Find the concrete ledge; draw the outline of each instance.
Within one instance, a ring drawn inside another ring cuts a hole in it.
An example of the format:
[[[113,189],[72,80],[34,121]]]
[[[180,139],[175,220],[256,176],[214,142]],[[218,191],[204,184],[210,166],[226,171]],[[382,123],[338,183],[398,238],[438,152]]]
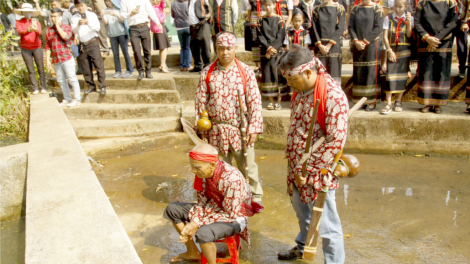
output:
[[[25,144],[14,145],[0,148],[0,219],[2,220],[21,213],[25,205],[24,201],[25,195],[25,185],[27,169],[27,162],[28,158],[27,151],[30,143],[23,143]]]
[[[31,98],[30,136],[29,141],[32,146],[29,151],[28,166],[26,217],[26,242],[25,263],[141,263],[137,254],[90,165],[82,149],[68,120],[55,99],[51,99],[46,95],[38,95]]]

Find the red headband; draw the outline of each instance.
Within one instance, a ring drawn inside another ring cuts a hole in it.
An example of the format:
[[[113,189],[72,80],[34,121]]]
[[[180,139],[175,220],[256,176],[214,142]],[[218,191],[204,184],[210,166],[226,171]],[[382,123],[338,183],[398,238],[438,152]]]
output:
[[[195,160],[206,162],[216,163],[219,159],[218,158],[218,154],[207,154],[200,152],[194,151],[190,151],[189,153],[189,157]]]
[[[218,154],[207,154],[195,151],[190,151],[189,154],[189,156],[191,159],[200,161],[207,162],[215,163],[219,161],[218,156]],[[203,190],[202,185],[202,179],[196,176],[195,175],[194,188],[194,189],[198,191],[202,191]]]

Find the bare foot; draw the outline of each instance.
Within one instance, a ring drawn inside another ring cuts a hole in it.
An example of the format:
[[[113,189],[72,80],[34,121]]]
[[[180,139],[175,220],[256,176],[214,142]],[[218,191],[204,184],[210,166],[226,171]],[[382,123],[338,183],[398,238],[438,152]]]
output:
[[[197,253],[197,254],[185,252],[185,253],[180,254],[177,256],[176,256],[171,259],[170,263],[175,263],[185,261],[199,261],[201,258],[200,253]]]

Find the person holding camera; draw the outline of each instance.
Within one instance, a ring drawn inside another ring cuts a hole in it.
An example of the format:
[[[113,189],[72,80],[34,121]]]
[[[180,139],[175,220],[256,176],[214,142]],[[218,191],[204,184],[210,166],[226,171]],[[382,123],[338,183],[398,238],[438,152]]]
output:
[[[16,27],[17,31],[20,36],[20,41],[21,53],[27,67],[33,91],[33,95],[39,94],[39,89],[42,94],[46,93],[46,77],[44,67],[42,44],[41,38],[42,30],[40,23],[36,17],[40,14],[40,11],[34,9],[32,5],[28,3],[24,3],[20,9],[15,9],[14,12],[19,15],[24,17],[16,22]],[[40,78],[40,90],[39,88],[33,60],[35,61]]]
[[[82,65],[83,73],[86,82],[89,88],[84,94],[88,94],[92,92],[96,92],[96,85],[93,78],[92,67],[92,63],[93,63],[98,74],[98,81],[101,95],[106,93],[106,87],[105,80],[106,78],[104,64],[100,49],[98,38],[98,33],[100,29],[100,23],[96,14],[87,10],[86,0],[75,0],[74,3],[80,14],[72,16],[72,31],[75,35],[76,40],[78,40],[80,44],[80,52],[79,59]]]
[[[162,26],[149,0],[121,0],[121,14],[123,18],[128,20],[130,39],[134,53],[135,63],[139,73],[138,79],[140,80],[144,78],[144,70],[146,74],[146,78],[154,78],[151,74],[151,42],[150,29],[148,24],[149,22],[149,18],[155,23],[157,28],[161,30]],[[142,44],[144,55],[145,65],[143,64],[141,52],[141,46]]]
[[[59,105],[63,106],[66,105],[72,107],[80,105],[80,86],[75,71],[75,61],[72,55],[70,48],[72,40],[72,27],[64,23],[62,17],[63,11],[58,8],[52,8],[50,17],[53,26],[47,29],[46,34],[46,44],[45,48],[46,52],[46,67],[51,70],[53,66],[56,73],[57,79],[63,93],[64,99]],[[75,98],[72,102],[69,85],[66,80],[68,80],[73,89],[74,97]],[[51,54],[52,56],[52,64],[51,61]]]

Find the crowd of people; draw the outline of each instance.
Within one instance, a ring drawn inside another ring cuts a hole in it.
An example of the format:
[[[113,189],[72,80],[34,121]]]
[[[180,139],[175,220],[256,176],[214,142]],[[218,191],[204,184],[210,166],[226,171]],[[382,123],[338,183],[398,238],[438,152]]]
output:
[[[341,85],[342,55],[343,38],[349,38],[353,61],[353,83],[352,100],[356,102],[363,97],[367,97],[366,111],[373,111],[385,92],[385,106],[379,113],[388,114],[393,110],[398,112],[403,110],[401,99],[411,74],[410,63],[417,63],[418,102],[424,106],[420,111],[441,113],[449,98],[453,43],[456,38],[460,79],[466,76],[468,53],[467,33],[470,6],[469,1],[447,0],[443,1],[381,0],[377,2],[370,0],[282,0],[240,0],[240,11],[245,20],[245,49],[251,51],[262,96],[269,99],[268,110],[281,110],[281,97],[288,94],[290,89],[286,81],[279,72],[277,62],[293,43],[307,47],[322,63],[330,75]],[[53,62],[46,63],[46,67],[55,69],[56,65],[77,57],[78,69],[75,75],[69,70],[58,73],[59,85],[65,85],[67,79],[74,81],[77,74],[83,74],[89,88],[84,94],[96,91],[92,70],[97,69],[99,93],[106,94],[105,74],[102,56],[109,56],[108,37],[114,57],[115,78],[130,78],[134,70],[128,51],[129,41],[132,47],[139,79],[151,78],[151,48],[160,52],[160,72],[166,73],[170,72],[166,62],[168,49],[171,45],[165,23],[167,13],[171,13],[181,47],[180,56],[180,71],[199,72],[211,63],[211,41],[215,45],[215,36],[220,32],[234,32],[238,17],[239,7],[237,1],[221,0],[174,0],[169,11],[165,0],[92,0],[89,8],[85,1],[51,0],[51,11],[43,10],[39,7],[38,0],[34,0],[34,6],[26,2],[11,15],[1,14],[1,20],[7,29],[20,35],[21,52],[29,71],[34,94],[46,92],[44,66],[39,59],[42,55],[41,26],[36,17],[41,16],[47,18],[47,23],[54,32],[46,35],[46,50],[50,50]],[[53,40],[62,24],[71,26],[71,38]],[[470,111],[470,88],[466,88],[467,111]],[[121,70],[120,49],[125,59],[126,71]],[[54,22],[51,13],[60,13],[61,19]],[[39,84],[35,77],[34,60],[40,77]],[[52,41],[61,42],[59,46],[51,46]],[[396,101],[392,104],[392,94],[396,94]],[[73,103],[68,95],[66,104]],[[57,60],[57,51],[63,58]]]

